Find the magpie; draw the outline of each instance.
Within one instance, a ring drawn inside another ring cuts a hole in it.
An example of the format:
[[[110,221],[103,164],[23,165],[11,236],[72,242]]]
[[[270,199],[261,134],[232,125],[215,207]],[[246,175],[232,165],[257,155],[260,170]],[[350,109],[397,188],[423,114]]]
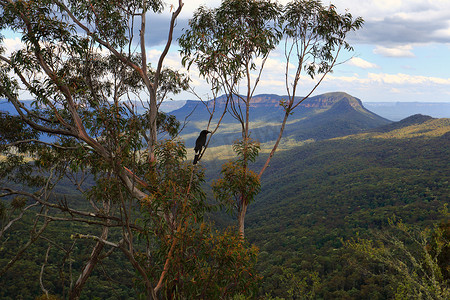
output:
[[[209,133],[211,133],[211,131],[206,130],[202,130],[199,135],[199,136],[196,141],[194,151],[195,149],[195,155],[193,163],[195,165],[199,160],[200,155],[202,150],[206,143],[207,135]]]

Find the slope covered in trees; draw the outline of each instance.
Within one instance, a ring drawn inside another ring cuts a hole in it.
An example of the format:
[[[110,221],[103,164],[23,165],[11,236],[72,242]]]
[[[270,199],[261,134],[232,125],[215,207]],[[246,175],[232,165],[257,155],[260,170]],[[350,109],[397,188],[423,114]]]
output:
[[[289,290],[294,289],[297,294],[314,290],[315,297],[329,299],[382,299],[394,297],[395,287],[382,272],[367,273],[370,268],[361,259],[354,265],[350,264],[355,253],[343,246],[344,241],[360,236],[371,238],[376,230],[388,230],[388,219],[395,217],[415,226],[422,227],[442,221],[441,209],[450,202],[450,165],[450,128],[449,119],[434,119],[420,125],[416,124],[392,131],[376,137],[364,134],[314,143],[280,153],[273,161],[279,167],[268,169],[263,182],[260,195],[248,215],[248,239],[260,248],[259,269],[264,277],[263,293],[289,298]],[[408,133],[418,131],[429,135],[414,137]],[[439,134],[435,134],[437,127]]]
[[[296,295],[310,295],[314,298],[382,299],[394,296],[395,285],[373,264],[366,264],[361,260],[354,262],[355,252],[343,246],[345,241],[358,236],[372,238],[378,229],[387,230],[389,218],[396,216],[407,224],[422,227],[441,221],[443,204],[450,202],[449,175],[450,140],[448,119],[427,119],[419,124],[414,123],[389,132],[374,132],[318,142],[281,152],[274,160],[274,167],[269,167],[265,175],[260,193],[248,214],[247,229],[247,239],[259,248],[258,269],[262,279],[259,286],[259,295],[264,298],[279,297],[291,299]],[[102,261],[100,268],[94,272],[86,286],[81,299],[90,299],[97,297],[104,299],[133,298],[135,285],[132,268],[121,255],[114,254]],[[41,254],[48,250],[44,239],[33,246],[14,268],[1,278],[2,298],[35,295],[40,292],[39,282],[32,278],[38,278],[45,258]],[[69,266],[77,270],[82,257],[89,255],[89,241],[76,244],[77,250],[61,265],[62,252],[51,248],[43,275],[44,285],[55,294],[63,294],[60,272],[69,272]],[[27,226],[34,221],[27,217],[23,223],[14,224],[0,250],[2,266],[28,237]],[[64,225],[52,224],[46,234],[62,244],[71,244],[70,232],[85,232],[88,227],[78,228],[74,225]],[[210,163],[204,162],[207,178],[216,177],[218,172]],[[68,194],[70,181],[56,191]],[[422,132],[421,136],[412,137],[411,132]],[[68,199],[76,203],[76,192]],[[99,234],[94,229],[90,234]],[[19,273],[28,275],[18,277]]]
[[[361,28],[364,22],[361,17],[354,17],[347,11],[341,14],[334,5],[325,6],[318,0],[295,0],[283,5],[273,1],[225,0],[217,8],[198,7],[179,41],[182,64],[188,68],[196,66],[213,94],[226,93],[228,109],[218,114],[231,113],[241,135],[231,146],[237,157],[222,166],[219,179],[211,183],[215,201],[237,215],[237,230],[217,230],[204,221],[204,215],[212,209],[206,200],[204,171],[188,159],[184,142],[177,138],[180,128],[177,120],[159,111],[161,104],[168,96],[189,88],[187,75],[166,67],[168,53],[173,42],[175,26],[184,5],[182,0],[171,6],[166,26],[168,34],[158,55],[150,57],[148,46],[153,37],[152,26],[155,17],[168,7],[161,0],[139,1],[0,1],[0,31],[7,30],[21,39],[18,49],[6,52],[5,38],[0,33],[0,96],[14,106],[16,115],[0,114],[0,121],[8,126],[0,126],[0,201],[2,263],[0,271],[5,288],[4,297],[34,297],[37,290],[47,299],[52,295],[72,299],[83,297],[117,298],[134,296],[149,299],[197,298],[208,299],[243,297],[254,298],[260,278],[255,272],[256,249],[247,244],[244,233],[246,213],[261,188],[260,178],[268,167],[286,128],[296,121],[289,118],[315,90],[338,62],[339,53],[354,50],[347,40],[349,34]],[[272,142],[257,172],[251,169],[261,147],[253,135],[259,126],[253,123],[254,92],[262,76],[266,60],[281,42],[285,43],[286,87],[287,99],[278,100],[283,116],[274,129],[276,138],[268,139],[263,135],[256,139]],[[368,128],[377,126],[377,117],[362,110],[354,99],[343,100],[331,95],[334,104],[316,119],[322,121],[310,127],[320,128],[319,140],[356,132],[370,119]],[[55,188],[65,178],[79,191],[79,199],[69,199]],[[315,80],[304,98],[295,96],[304,74]],[[17,290],[9,290],[22,263],[28,273]],[[203,124],[213,135],[219,127],[220,120]],[[118,289],[108,291],[103,284],[116,282],[126,276]],[[314,288],[320,274],[312,271],[308,278]],[[142,101],[143,110],[137,110],[133,104],[136,98]],[[26,94],[33,100],[29,107],[21,97]],[[294,130],[289,136],[302,140],[302,134]],[[25,282],[35,279],[28,289]],[[213,112],[206,116],[213,121]],[[262,287],[271,285],[267,280]]]

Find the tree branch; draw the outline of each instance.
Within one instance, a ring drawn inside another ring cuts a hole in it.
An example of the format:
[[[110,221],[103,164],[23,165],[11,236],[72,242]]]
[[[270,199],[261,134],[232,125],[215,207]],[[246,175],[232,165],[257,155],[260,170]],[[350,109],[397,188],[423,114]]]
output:
[[[42,144],[46,145],[60,149],[65,150],[75,150],[79,148],[80,147],[66,147],[51,143],[49,143],[35,139],[25,139],[27,140],[23,140],[10,143],[6,144],[2,144],[2,146],[10,147],[26,143],[30,143],[33,142]]]
[[[44,287],[43,280],[43,276],[45,265],[47,264],[48,260],[49,253],[51,249],[51,245],[49,245],[48,249],[47,249],[45,257],[44,262],[41,267],[41,269],[39,277],[40,286],[42,290],[46,295],[46,296],[48,300],[48,290]]]
[[[50,222],[50,220],[46,218],[44,221],[44,223],[39,230],[39,231],[35,232],[31,232],[31,236],[27,243],[20,249],[18,250],[16,254],[7,264],[4,268],[0,270],[0,277],[4,275],[14,264],[22,255],[39,237],[44,231]]]
[[[31,208],[38,205],[39,203],[40,202],[36,202],[30,205],[29,205],[23,209],[19,215],[19,216],[14,219],[9,221],[8,224],[3,227],[0,232],[0,240],[5,232],[16,222],[20,220],[23,216],[25,212],[26,211]],[[3,197],[5,195],[0,195],[0,197]]]

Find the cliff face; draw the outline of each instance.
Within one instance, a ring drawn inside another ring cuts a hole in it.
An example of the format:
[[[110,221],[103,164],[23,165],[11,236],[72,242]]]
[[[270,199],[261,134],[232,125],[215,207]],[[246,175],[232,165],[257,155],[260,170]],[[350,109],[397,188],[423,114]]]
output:
[[[298,140],[320,140],[360,132],[390,123],[391,122],[365,109],[360,100],[348,94],[340,92],[336,92],[314,96],[303,101],[290,117],[283,136]],[[262,94],[253,96],[250,107],[250,117],[252,124],[252,135],[261,142],[271,141],[276,138],[280,124],[285,114],[284,108],[279,104],[288,97],[270,94]],[[191,134],[193,138],[197,132],[205,127],[210,115],[205,105],[212,111],[213,101],[203,103],[199,101],[188,101],[184,107],[171,113],[175,115],[178,120],[183,120],[189,115],[190,125],[185,127],[184,134]],[[222,121],[221,127],[216,134],[216,140],[230,141],[240,138],[235,125],[236,121],[230,114],[226,114]],[[216,101],[216,118],[222,113],[227,97],[221,96]],[[303,100],[299,96],[298,101]],[[241,109],[245,108],[241,103]]]
[[[329,108],[342,100],[347,99],[350,105],[355,108],[362,107],[362,104],[360,100],[346,93],[342,92],[333,92],[310,97],[304,101],[298,106],[306,108],[325,109]],[[285,100],[289,97],[285,96],[281,96],[273,94],[262,94],[258,95],[255,95],[251,100],[250,108],[258,108],[267,107],[276,108],[280,107],[280,101]],[[218,103],[222,105],[226,102],[226,97],[222,96],[218,98]],[[304,97],[298,96],[300,97],[296,97],[296,101],[300,101]],[[210,105],[213,103],[212,102],[207,104]]]
[[[311,97],[303,101],[296,110],[292,118],[296,118],[295,115],[303,115],[304,111],[309,112],[313,110],[327,110],[339,103],[344,103],[355,110],[359,111],[366,114],[374,114],[367,110],[362,104],[361,100],[343,92],[333,92]],[[250,109],[252,109],[253,119],[260,119],[266,117],[268,112],[272,114],[282,114],[284,111],[282,106],[280,106],[280,102],[287,99],[287,96],[282,96],[271,94],[260,94],[253,97],[250,104]],[[188,100],[182,108],[172,111],[175,116],[180,117],[187,114],[195,109],[200,112],[206,110],[205,105],[207,105],[210,110],[214,107],[214,103],[212,100],[204,102]],[[217,111],[224,108],[226,101],[226,96],[221,96],[216,99],[215,107]],[[304,97],[297,97],[296,101],[301,101]],[[194,111],[193,118],[196,119],[196,114]],[[237,101],[241,103],[241,107],[243,108],[242,101]]]
[[[331,93],[328,93],[312,97],[304,101],[300,106],[304,107],[322,109],[326,109],[330,108],[334,105],[344,100],[346,100],[349,105],[354,108],[359,109],[363,109],[362,102],[358,99],[346,93],[342,92],[335,92]]]
[[[357,108],[362,107],[362,104],[360,100],[346,93],[340,92],[333,92],[311,97],[303,101],[299,106],[304,108],[327,109],[342,100],[347,99],[352,107]],[[280,108],[280,102],[287,99],[289,97],[272,94],[260,94],[255,96],[251,99],[250,108]],[[205,105],[198,101],[188,100],[182,109],[193,109],[197,105]],[[216,108],[222,108],[226,102],[226,96],[221,96],[216,99]],[[204,102],[206,103],[210,109],[214,104],[213,100]],[[296,101],[300,101],[303,97],[296,97]]]

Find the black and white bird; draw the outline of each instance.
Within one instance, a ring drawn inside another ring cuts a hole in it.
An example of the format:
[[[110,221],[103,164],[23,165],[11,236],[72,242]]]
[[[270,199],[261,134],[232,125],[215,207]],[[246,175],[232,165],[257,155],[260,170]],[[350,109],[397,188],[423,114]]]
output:
[[[199,136],[196,141],[194,151],[195,149],[195,155],[193,163],[195,165],[199,160],[200,155],[202,150],[206,143],[207,135],[209,133],[211,133],[211,131],[206,130],[202,130],[199,135]]]

